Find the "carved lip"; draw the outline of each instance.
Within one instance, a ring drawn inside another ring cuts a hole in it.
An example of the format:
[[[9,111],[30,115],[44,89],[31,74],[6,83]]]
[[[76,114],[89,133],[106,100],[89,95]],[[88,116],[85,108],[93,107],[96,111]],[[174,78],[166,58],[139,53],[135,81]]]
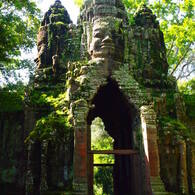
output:
[[[101,49],[114,49],[114,44],[109,44],[111,43],[107,44],[109,43],[104,43],[102,44],[101,45]]]

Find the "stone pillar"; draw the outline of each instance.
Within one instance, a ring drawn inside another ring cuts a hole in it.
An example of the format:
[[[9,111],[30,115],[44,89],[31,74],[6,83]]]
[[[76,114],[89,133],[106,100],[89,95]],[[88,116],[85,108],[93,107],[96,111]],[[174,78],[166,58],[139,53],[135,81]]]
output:
[[[142,132],[144,141],[144,145],[145,153],[149,162],[150,168],[150,175],[153,177],[159,177],[160,175],[160,169],[159,156],[157,140],[158,140],[157,130],[156,119],[156,114],[153,109],[152,106],[142,106],[141,109],[141,114],[142,128]]]
[[[192,147],[191,152],[192,158],[191,156],[192,161],[191,159],[192,168],[191,170],[192,178],[192,187],[194,194],[195,192],[195,142],[193,141],[191,145],[191,149]]]
[[[32,144],[28,144],[28,149],[26,150],[28,150],[27,165],[26,171],[25,186],[25,195],[32,195],[33,189],[33,177],[31,167],[31,162],[30,155],[32,148]]]
[[[27,163],[25,173],[25,195],[32,195],[33,189],[33,176],[31,166],[32,161],[31,156],[32,148],[32,144],[31,142],[27,144],[26,149],[26,153]],[[24,129],[25,127],[25,138],[27,138],[31,130],[34,129],[36,122],[35,111],[31,108],[26,105],[24,110],[25,114]],[[27,96],[24,98],[28,98]],[[26,101],[28,101],[27,99]]]
[[[47,191],[48,190],[47,179],[47,155],[46,157],[47,153],[48,143],[47,141],[43,141],[42,145],[41,158],[41,181],[40,188],[41,192]]]
[[[176,109],[177,119],[180,121],[185,122],[186,120],[186,109],[184,101],[182,95],[178,93],[177,92],[174,96],[174,101],[176,102],[175,107],[176,105]]]
[[[186,145],[185,141],[180,141],[179,146],[179,150],[180,162],[179,160],[180,168],[180,192],[183,194],[188,194],[188,187],[187,172],[186,156]]]
[[[88,186],[87,179],[88,174],[87,167],[87,126],[86,115],[88,110],[87,108],[87,104],[85,100],[80,100],[78,101],[77,101],[71,105],[74,121],[74,168],[73,183],[74,195],[87,195],[88,193]]]

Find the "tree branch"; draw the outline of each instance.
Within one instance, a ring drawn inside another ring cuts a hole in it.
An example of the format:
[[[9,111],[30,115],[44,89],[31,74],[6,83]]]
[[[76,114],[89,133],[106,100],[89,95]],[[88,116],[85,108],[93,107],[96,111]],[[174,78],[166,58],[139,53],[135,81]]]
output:
[[[195,73],[195,69],[191,70],[187,75],[185,75],[182,77],[180,78],[186,78],[190,76],[194,71]]]
[[[175,40],[176,36],[174,36],[170,47],[168,50],[167,59],[169,57],[174,45]]]
[[[184,68],[190,64],[191,64],[192,60],[189,61],[184,64],[183,65],[181,71],[180,69],[180,73],[176,80],[180,80],[178,79],[182,78],[182,75]]]
[[[191,44],[191,42],[183,55],[179,60],[175,67],[171,73],[172,76],[173,74],[176,70],[180,64],[185,58],[187,54],[189,51]]]

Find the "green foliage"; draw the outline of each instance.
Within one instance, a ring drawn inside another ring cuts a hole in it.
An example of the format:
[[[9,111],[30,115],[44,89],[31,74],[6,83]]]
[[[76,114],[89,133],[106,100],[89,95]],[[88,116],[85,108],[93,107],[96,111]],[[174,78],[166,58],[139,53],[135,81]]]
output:
[[[168,115],[172,117],[172,118],[176,118],[177,117],[176,114],[176,107],[175,106],[176,102],[174,100],[174,92],[172,91],[168,91],[170,92],[166,94],[166,110],[168,111]]]
[[[12,183],[15,179],[17,170],[16,171],[16,167],[12,166],[14,167],[12,167],[9,169],[5,169],[1,171],[0,175],[1,181],[8,183]]]
[[[3,63],[7,62],[11,62],[14,60],[14,56],[16,56],[20,55],[20,50],[21,48],[29,50],[31,48],[35,45],[35,43],[37,31],[39,24],[39,20],[37,16],[39,16],[39,11],[35,3],[27,0],[20,1],[18,0],[13,0],[7,1],[3,0],[0,5],[0,26],[1,24],[0,33],[0,62]]]
[[[170,74],[173,74],[177,72],[177,78],[188,77],[194,70],[194,65],[193,58],[195,35],[195,22],[193,21],[194,9],[194,0],[183,1],[175,0],[177,1],[165,0],[161,0],[159,1],[154,1],[150,2],[150,7],[153,11],[157,18],[160,22],[161,29],[163,32],[167,50],[167,54],[168,62],[170,66],[169,67]],[[133,17],[136,10],[141,4],[146,3],[148,6],[148,1],[142,0],[123,0],[125,6],[129,17],[130,23],[134,22]]]
[[[65,142],[71,139],[72,133],[71,125],[70,124],[68,120],[68,117],[56,111],[55,113],[52,113],[45,117],[43,117],[36,122],[36,126],[35,128],[30,134],[26,141],[26,142],[30,140],[41,140],[39,141],[47,140],[51,140],[59,142]]]
[[[194,49],[193,44],[195,40],[195,24],[193,20],[194,11],[193,8],[194,1],[191,0],[187,1],[181,1],[160,1],[155,3],[152,7],[153,10],[161,20],[161,28],[164,34],[166,46],[168,50],[167,53],[168,60],[170,67],[170,72],[171,74],[175,73],[179,70],[177,78],[181,78],[185,75],[185,71],[187,71],[187,67],[193,66],[193,51]],[[194,66],[188,69],[190,71],[194,69]]]
[[[182,81],[178,82],[178,86],[179,90],[182,94],[189,95],[195,95],[195,78],[192,79],[188,81]]]
[[[0,89],[0,112],[12,112],[19,111],[23,110],[24,100],[24,93],[25,87],[20,83],[16,84],[18,85],[9,85],[5,88]]]
[[[39,26],[39,18],[40,12],[36,5],[33,1],[25,0],[20,1],[18,0],[2,0],[0,3],[0,77],[2,76],[9,77],[9,73],[13,78],[13,70],[29,67],[27,68],[31,69],[32,63],[28,60],[20,60],[21,50],[28,51],[35,46],[36,40],[37,31]],[[10,72],[12,69],[12,75]]]
[[[186,113],[189,118],[194,119],[195,117],[195,79],[192,79],[188,81],[179,82],[178,84],[179,90],[183,95],[186,108]]]
[[[174,137],[177,141],[186,139],[190,138],[191,134],[190,135],[190,130],[181,122],[178,120],[176,120],[168,116],[164,117],[162,117],[159,119],[161,127],[162,127],[160,132],[160,136],[164,137],[162,136],[169,134]]]
[[[59,21],[54,24],[59,25],[66,26],[64,23],[64,22]]]
[[[83,4],[83,0],[74,0],[74,3],[79,7],[81,7]]]
[[[37,107],[45,107],[43,106],[49,107],[55,109],[62,104],[67,100],[67,96],[66,92],[62,92],[60,91],[65,91],[64,87],[57,84],[55,86],[55,90],[45,91],[42,89],[33,89],[27,88],[26,93],[28,97],[27,101],[26,103],[32,106]]]
[[[30,104],[36,106],[36,107],[49,105],[46,99],[48,98],[46,97],[48,97],[46,93],[42,93],[39,91],[33,90],[35,91],[32,91],[29,98],[30,98]]]
[[[64,192],[63,190],[63,192],[59,191],[47,191],[49,192],[44,192],[40,194],[43,195],[72,195],[73,193],[68,191]]]
[[[104,124],[101,118],[97,117],[92,123],[91,127],[92,141],[91,146],[92,150],[112,150],[113,148],[113,142],[114,140],[108,134],[105,129]],[[113,194],[113,184],[112,167],[95,167],[94,170],[94,174],[95,178],[94,183],[94,188],[95,194],[100,195],[109,194]],[[98,163],[101,164],[106,163],[113,164],[114,162],[114,156],[112,155],[94,155],[94,163]]]
[[[147,0],[135,0],[137,1],[133,0],[123,0],[123,2],[126,8],[128,15],[129,19],[131,20],[134,16],[134,15],[136,12],[140,7],[142,5],[145,3],[147,3]]]
[[[191,119],[195,119],[195,94],[191,95],[184,95],[184,100],[186,108],[186,112],[187,116]]]
[[[92,123],[91,128],[92,139],[92,143],[91,148],[94,150],[109,150],[113,149],[113,138],[109,136],[105,129],[103,121],[102,122],[101,118],[97,117]]]
[[[59,142],[63,141],[65,142],[71,139],[73,131],[72,132],[72,127],[70,123],[70,116],[67,109],[65,104],[66,100],[66,93],[61,93],[55,96],[54,95],[55,92],[41,93],[38,91],[33,91],[31,94],[30,99],[30,103],[36,107],[40,107],[47,108],[51,111],[50,112],[41,117],[36,123],[35,127],[31,132],[26,141],[27,142],[31,140],[41,140],[39,141],[47,140],[51,140]]]
[[[96,195],[111,195],[115,194],[113,192],[113,174],[112,176],[113,168],[111,167],[95,167],[95,171],[94,169],[95,175],[95,183],[94,190]]]

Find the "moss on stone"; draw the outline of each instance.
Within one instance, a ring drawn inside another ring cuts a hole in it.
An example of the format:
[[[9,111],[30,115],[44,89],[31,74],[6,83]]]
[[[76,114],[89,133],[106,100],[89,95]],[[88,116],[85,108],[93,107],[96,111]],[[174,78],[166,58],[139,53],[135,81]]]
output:
[[[7,183],[13,183],[15,181],[16,173],[17,172],[16,167],[13,166],[8,169],[1,170],[0,177],[0,181]]]
[[[186,108],[186,112],[187,116],[191,119],[195,119],[195,97],[194,93],[193,95],[187,95],[187,94],[183,96],[184,98],[184,100]]]
[[[31,132],[26,140],[26,142],[30,140],[38,140],[42,141],[45,140],[60,139],[65,135],[66,139],[68,139],[72,137],[72,127],[70,123],[69,111],[66,107],[66,97],[67,95],[65,91],[65,93],[61,93],[55,96],[54,95],[53,91],[48,92],[43,94],[37,91],[34,91],[34,96],[31,96],[31,101],[29,102],[33,103],[34,107],[41,107],[45,108],[47,112],[40,119],[36,121],[36,125],[34,129]]]
[[[42,195],[71,195],[74,193],[70,191],[47,191],[49,192],[44,192],[40,194]]]
[[[166,117],[160,117],[159,120],[161,128],[160,129],[159,133],[161,138],[166,138],[167,135],[171,136],[173,138],[172,141],[176,141],[190,139],[191,135],[190,130],[186,127],[187,126],[180,121],[175,119],[174,119],[169,116],[164,116]]]
[[[55,24],[58,26],[60,25],[67,26],[63,23],[65,22],[59,21],[58,20]]]
[[[51,14],[50,17],[52,23],[59,22],[57,21],[65,22],[65,18],[64,14],[59,13],[57,14]]]
[[[177,119],[176,118],[176,110],[174,98],[174,92],[170,91],[169,93],[166,93],[166,107],[170,117]]]

